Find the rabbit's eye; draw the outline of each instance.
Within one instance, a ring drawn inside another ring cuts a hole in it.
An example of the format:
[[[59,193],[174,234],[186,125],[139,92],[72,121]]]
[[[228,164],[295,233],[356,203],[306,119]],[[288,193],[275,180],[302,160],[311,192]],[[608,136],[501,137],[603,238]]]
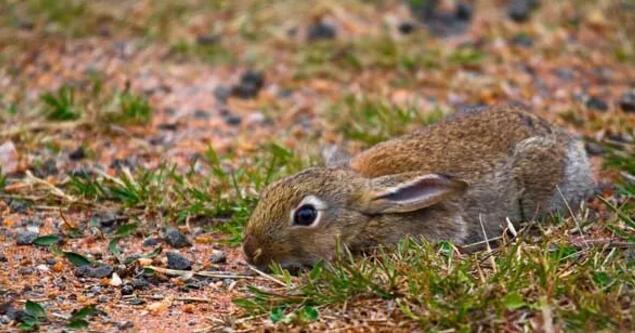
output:
[[[295,225],[308,226],[314,223],[318,215],[318,212],[314,206],[309,204],[305,204],[298,208],[295,212],[293,218],[293,224]]]

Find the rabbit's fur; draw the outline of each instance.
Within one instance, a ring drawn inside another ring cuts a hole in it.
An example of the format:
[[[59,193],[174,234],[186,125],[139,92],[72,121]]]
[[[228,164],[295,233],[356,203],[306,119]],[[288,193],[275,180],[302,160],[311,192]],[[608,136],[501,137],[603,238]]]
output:
[[[509,220],[516,225],[520,221],[538,218],[553,212],[567,213],[591,195],[594,189],[592,173],[582,144],[564,131],[525,111],[510,106],[461,112],[449,117],[437,124],[379,144],[347,160],[337,153],[335,162],[325,167],[314,167],[273,183],[264,190],[246,228],[243,249],[248,262],[263,267],[274,261],[284,266],[310,265],[321,259],[332,259],[339,242],[355,252],[382,244],[392,244],[407,236],[421,236],[432,241],[448,240],[460,245],[472,244],[499,236]],[[294,225],[296,210],[307,205],[314,207],[317,217],[312,225]]]

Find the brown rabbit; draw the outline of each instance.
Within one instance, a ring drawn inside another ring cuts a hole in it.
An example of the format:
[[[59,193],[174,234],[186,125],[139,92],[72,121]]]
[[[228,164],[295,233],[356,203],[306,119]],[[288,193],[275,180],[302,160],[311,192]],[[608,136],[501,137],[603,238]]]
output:
[[[379,144],[350,159],[338,157],[324,167],[313,167],[273,183],[264,190],[246,228],[243,249],[248,262],[263,268],[274,261],[285,267],[311,265],[321,259],[331,259],[335,254],[338,241],[353,251],[358,251],[382,244],[392,244],[407,236],[423,237],[431,241],[448,240],[460,245],[470,244],[499,236],[507,224],[506,218],[514,223],[543,216],[552,212],[567,212],[567,204],[574,209],[594,192],[594,183],[591,170],[582,144],[562,130],[531,114],[511,106],[460,112],[437,124]]]

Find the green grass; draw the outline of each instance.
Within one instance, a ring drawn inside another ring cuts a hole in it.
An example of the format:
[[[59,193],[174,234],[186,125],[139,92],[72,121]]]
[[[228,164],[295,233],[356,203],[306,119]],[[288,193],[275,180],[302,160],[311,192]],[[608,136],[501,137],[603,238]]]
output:
[[[40,98],[43,104],[43,112],[48,120],[59,121],[64,121],[75,120],[81,117],[81,111],[77,103],[75,96],[75,90],[71,87],[67,86],[63,86],[55,92],[48,92],[43,94]]]
[[[115,112],[105,114],[105,121],[112,122],[124,125],[141,125],[148,124],[152,118],[153,111],[145,97],[135,94],[128,90],[126,90],[120,93],[116,93],[114,97],[114,102],[116,105]]]
[[[263,146],[265,153],[257,157],[256,162],[230,168],[210,147],[204,157],[207,168],[205,174],[191,170],[184,172],[178,171],[175,166],[165,165],[152,170],[141,169],[134,173],[124,168],[115,178],[104,174],[70,176],[67,188],[71,194],[90,201],[107,201],[120,205],[132,214],[147,213],[157,213],[171,221],[182,223],[188,219],[207,218],[212,219],[214,228],[229,234],[229,242],[235,245],[240,243],[242,230],[257,199],[256,192],[278,177],[299,170],[304,166],[304,162],[285,148],[274,144]]]

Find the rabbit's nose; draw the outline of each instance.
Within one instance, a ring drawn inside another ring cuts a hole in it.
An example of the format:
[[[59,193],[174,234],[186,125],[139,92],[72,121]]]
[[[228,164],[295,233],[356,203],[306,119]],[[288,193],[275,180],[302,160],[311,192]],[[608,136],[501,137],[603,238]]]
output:
[[[251,235],[247,235],[244,240],[243,245],[243,249],[244,255],[248,263],[253,265],[257,263],[259,258],[262,253],[262,249],[258,247],[255,243],[254,239]]]

